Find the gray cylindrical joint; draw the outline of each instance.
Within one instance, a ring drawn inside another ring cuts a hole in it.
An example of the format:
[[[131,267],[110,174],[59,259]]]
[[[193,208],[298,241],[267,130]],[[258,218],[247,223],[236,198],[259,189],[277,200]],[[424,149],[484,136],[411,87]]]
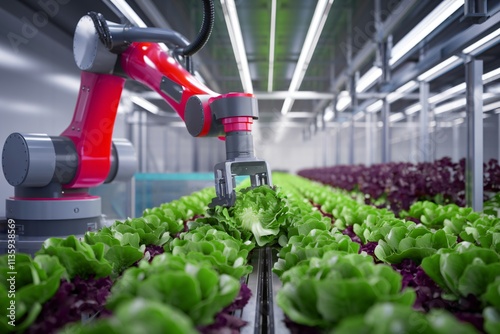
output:
[[[44,134],[28,134],[12,133],[6,140],[3,148],[2,157],[2,165],[4,175],[9,184],[13,186],[36,187],[42,187],[48,185],[52,180],[56,166],[56,153],[51,138]]]
[[[213,118],[210,120],[205,119],[204,105],[208,103],[208,100],[212,97],[209,95],[194,95],[189,98],[186,104],[184,117],[184,121],[186,125],[188,132],[194,137],[198,137],[201,135],[204,126],[206,122],[210,122],[210,127],[207,134],[202,135],[211,137],[218,136],[222,136],[224,133],[224,129],[221,123],[216,121],[212,113],[207,116]]]
[[[76,174],[77,169],[79,160],[77,152],[75,146],[73,142],[70,138],[61,136],[50,136],[51,140],[55,150],[56,156],[56,166],[54,175],[51,181],[61,184],[67,184],[72,181]]]
[[[252,132],[243,131],[239,132],[231,132],[226,134],[225,142],[226,144],[226,155],[228,160],[233,160],[237,158],[250,158],[254,157],[253,137],[251,133]]]
[[[131,179],[137,170],[137,159],[135,150],[132,144],[128,140],[124,139],[113,139],[112,145],[112,149],[111,164],[110,172],[105,182],[106,183],[114,181],[127,181]]]
[[[97,73],[112,73],[117,60],[117,54],[111,53],[102,42],[101,42],[93,21],[87,14],[81,18],[76,27],[74,35],[73,46],[74,59],[76,64],[81,70]]]
[[[184,116],[184,120],[188,131],[193,137],[199,136],[202,131],[203,126],[205,119],[203,104],[209,99],[209,96],[191,96],[188,100],[186,104]]]

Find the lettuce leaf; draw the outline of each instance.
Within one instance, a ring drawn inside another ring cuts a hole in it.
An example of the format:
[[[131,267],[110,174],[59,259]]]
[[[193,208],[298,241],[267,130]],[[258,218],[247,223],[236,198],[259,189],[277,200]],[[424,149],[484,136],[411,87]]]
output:
[[[233,237],[227,233],[216,229],[209,225],[203,225],[186,233],[181,234],[179,239],[175,239],[170,244],[171,254],[184,256],[191,260],[210,263],[214,269],[223,274],[227,274],[238,279],[252,271],[252,266],[247,265],[248,253],[256,246],[249,241],[243,242]]]
[[[116,282],[111,291],[111,295],[108,299],[107,306],[112,310],[116,310],[123,302],[139,297],[152,301],[164,303],[177,308],[190,317],[196,325],[205,325],[213,322],[215,314],[230,304],[238,294],[240,287],[239,280],[224,274],[220,275],[207,264],[195,262],[180,256],[165,253],[155,257],[151,263],[142,260],[138,266],[126,270],[121,278]]]
[[[346,317],[364,313],[374,304],[380,302],[392,302],[408,306],[412,305],[415,299],[415,292],[410,289],[401,290],[402,277],[390,267],[382,264],[375,265],[371,256],[357,254],[349,254],[337,251],[328,251],[321,259],[313,258],[304,261],[283,273],[281,278],[284,285],[282,289],[277,292],[276,301],[290,319],[300,324],[325,328],[330,328]]]
[[[490,249],[480,248],[467,243],[463,243],[453,250],[440,250],[435,254],[423,260],[421,265],[423,269],[440,287],[458,297],[466,297],[470,294],[479,297],[486,292],[489,284],[494,282],[497,277],[500,276],[500,255]]]
[[[198,333],[191,320],[179,310],[171,306],[152,300],[148,300],[141,298],[134,298],[119,305],[111,318],[100,319],[86,324],[74,324],[68,326],[58,333],[63,334],[112,334],[135,333],[164,334],[168,328],[168,333],[175,334],[194,334]]]
[[[360,246],[358,243],[352,242],[348,236],[338,233],[331,233],[326,231],[313,229],[306,235],[297,235],[293,236],[288,240],[288,244],[279,251],[279,260],[274,264],[273,272],[280,276],[285,272],[305,260],[315,257],[321,258],[327,251],[335,250],[344,251],[347,253],[358,253]]]
[[[259,187],[242,189],[237,194],[235,205],[228,208],[219,206],[214,208],[213,217],[217,218],[219,222],[223,224],[228,232],[233,235],[231,232],[241,230],[250,232],[250,235],[246,234],[241,234],[245,241],[250,236],[254,238],[257,244],[261,246],[274,243],[277,239],[281,225],[285,223],[287,210],[286,201],[280,191],[265,185]]]
[[[427,257],[435,253],[438,249],[449,248],[455,245],[457,240],[456,236],[448,234],[443,230],[439,230],[433,232],[422,226],[409,229],[402,227],[393,227],[386,236],[380,240],[374,252],[378,259],[385,262],[392,263],[399,263],[405,259],[410,259],[417,263],[419,263]]]
[[[13,331],[22,331],[30,326],[36,319],[42,309],[42,305],[53,296],[59,287],[61,278],[66,278],[67,274],[65,269],[59,262],[58,258],[47,255],[37,255],[34,260],[27,254],[19,253],[14,255],[15,265],[15,271],[10,270],[8,266],[8,255],[4,255],[0,257],[0,296],[6,296],[1,298],[0,307],[0,332],[5,333]],[[15,284],[15,299],[11,299],[8,294],[10,287],[10,281],[7,281],[13,277]],[[8,308],[10,305],[10,300],[15,300],[15,319],[8,318],[10,311]],[[15,327],[8,324],[10,320],[15,320]]]
[[[105,245],[101,242],[92,245],[79,241],[75,236],[71,235],[66,238],[50,238],[45,241],[37,254],[45,254],[57,257],[59,262],[65,267],[70,279],[76,276],[84,278],[92,276],[97,278],[109,276],[112,271],[112,265],[106,260],[104,255],[105,251]]]
[[[380,303],[373,306],[363,315],[348,317],[341,322],[331,333],[334,334],[349,334],[353,333],[362,334],[410,333],[421,333],[444,334],[452,333],[461,334],[472,334],[477,332],[473,326],[460,322],[451,314],[444,310],[433,310],[427,314],[418,312],[407,306],[393,303]]]

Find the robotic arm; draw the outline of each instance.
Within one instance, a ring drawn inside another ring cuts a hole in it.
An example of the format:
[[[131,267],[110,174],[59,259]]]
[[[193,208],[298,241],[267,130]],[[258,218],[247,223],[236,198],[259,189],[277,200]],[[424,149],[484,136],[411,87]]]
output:
[[[235,175],[249,175],[253,187],[265,184],[272,185],[269,166],[265,161],[257,159],[254,154],[252,128],[253,121],[258,118],[257,101],[252,94],[239,93],[217,94],[198,81],[189,71],[190,59],[184,58],[187,69],[181,65],[179,54],[186,55],[189,46],[185,38],[178,33],[163,29],[151,28],[140,28],[108,22],[100,14],[90,13],[80,20],[75,31],[74,44],[75,61],[81,70],[81,85],[72,121],[60,136],[52,137],[41,135],[13,133],[6,140],[2,156],[2,162],[5,178],[15,189],[15,196],[6,200],[7,217],[16,219],[16,223],[22,222],[27,236],[48,235],[78,233],[91,229],[100,212],[100,198],[88,194],[88,189],[116,179],[129,179],[135,171],[135,155],[130,143],[111,139],[121,93],[127,78],[138,81],[156,91],[171,105],[184,121],[190,134],[195,137],[215,136],[225,140],[227,160],[218,164],[214,167],[216,196],[210,205],[232,206],[235,202]],[[170,53],[160,46],[159,41],[178,47]],[[44,221],[44,226],[39,225],[39,221]],[[68,220],[73,228],[69,228]]]
[[[216,165],[214,170],[216,192],[217,196],[210,205],[232,206],[235,200],[234,179],[235,175],[250,175],[252,187],[271,183],[271,175],[267,162],[255,158],[253,145],[252,128],[253,120],[258,118],[257,101],[252,94],[239,93],[217,94],[198,81],[177,59],[175,50],[171,55],[158,44],[146,40],[160,41],[181,44],[176,46],[186,49],[187,41],[179,34],[167,30],[152,28],[139,28],[107,22],[94,14],[89,14],[80,20],[75,33],[75,58],[78,65],[82,70],[82,83],[85,75],[91,76],[116,78],[106,84],[111,93],[120,90],[122,84],[116,75],[122,75],[139,82],[157,92],[179,115],[185,123],[190,134],[195,137],[215,136],[225,140],[227,160]],[[74,135],[74,123],[62,135],[70,137]],[[99,105],[109,104],[115,97],[109,96],[108,102],[100,101]],[[99,72],[91,74],[85,71]],[[95,50],[90,55],[88,50]]]

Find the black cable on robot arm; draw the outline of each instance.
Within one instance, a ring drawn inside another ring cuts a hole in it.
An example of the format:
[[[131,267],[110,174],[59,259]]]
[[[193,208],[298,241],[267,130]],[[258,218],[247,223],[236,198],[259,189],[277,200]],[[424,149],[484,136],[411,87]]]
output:
[[[103,15],[99,13],[91,11],[87,15],[91,18],[98,33],[99,38],[102,43],[107,47],[105,48],[111,49],[112,45],[112,41],[110,31],[108,27],[107,23]]]
[[[202,0],[204,9],[202,25],[194,41],[191,44],[184,36],[177,32],[168,29],[154,28],[140,28],[133,26],[129,26],[124,29],[113,26],[109,26],[103,15],[95,12],[89,12],[88,15],[92,20],[102,43],[109,49],[115,51],[121,46],[126,43],[135,42],[163,42],[175,46],[175,53],[184,57],[188,57],[193,55],[203,48],[210,36],[213,29],[215,18],[214,0]]]
[[[132,42],[151,42],[166,43],[174,47],[174,54],[184,58],[184,65],[189,72],[193,72],[193,68],[192,61],[190,57],[202,49],[208,40],[212,32],[215,19],[215,12],[213,0],[202,0],[204,9],[202,25],[194,41],[191,44],[184,36],[177,32],[172,30],[159,28],[141,28],[130,25],[125,26],[111,24],[110,26],[102,14],[94,12],[89,12],[88,16],[92,19],[100,40],[110,51],[120,53]]]
[[[185,56],[192,56],[204,47],[210,36],[212,32],[214,24],[215,18],[215,13],[214,4],[213,0],[203,0],[204,13],[203,18],[202,25],[198,34],[195,40],[187,46],[177,48],[175,53]]]

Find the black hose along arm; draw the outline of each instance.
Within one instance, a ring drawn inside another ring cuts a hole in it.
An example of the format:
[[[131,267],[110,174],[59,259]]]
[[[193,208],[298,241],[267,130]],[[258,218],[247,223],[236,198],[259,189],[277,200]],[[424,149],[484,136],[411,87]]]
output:
[[[183,56],[188,57],[193,55],[203,48],[210,36],[213,29],[215,19],[215,15],[214,4],[213,0],[203,0],[204,13],[203,18],[202,25],[195,40],[186,47],[178,47],[176,50],[177,53]]]
[[[122,52],[126,46],[132,42],[164,42],[175,46],[173,54],[184,59],[186,68],[189,72],[193,71],[191,57],[204,47],[212,32],[215,20],[215,12],[213,0],[203,0],[203,20],[199,31],[194,41],[189,43],[187,39],[177,32],[171,30],[158,28],[142,28],[131,26],[125,26],[121,25],[117,26],[109,25],[102,14],[90,11],[87,15],[92,19],[100,40],[110,51],[118,53]]]

